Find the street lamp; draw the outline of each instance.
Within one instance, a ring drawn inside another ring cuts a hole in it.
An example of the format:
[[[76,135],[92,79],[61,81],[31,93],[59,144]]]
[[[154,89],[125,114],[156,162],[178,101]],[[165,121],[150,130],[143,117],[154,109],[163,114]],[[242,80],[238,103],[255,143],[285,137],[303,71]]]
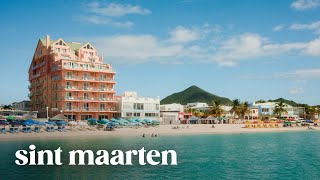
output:
[[[47,105],[46,110],[47,116],[47,120],[49,120],[49,114],[48,113],[49,107]]]

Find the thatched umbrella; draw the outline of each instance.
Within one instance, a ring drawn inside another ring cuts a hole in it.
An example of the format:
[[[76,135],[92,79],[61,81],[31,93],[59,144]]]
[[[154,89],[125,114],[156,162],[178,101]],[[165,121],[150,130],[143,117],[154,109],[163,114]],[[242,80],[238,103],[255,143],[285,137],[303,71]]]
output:
[[[62,114],[59,114],[55,116],[50,119],[52,121],[66,121],[69,119]]]

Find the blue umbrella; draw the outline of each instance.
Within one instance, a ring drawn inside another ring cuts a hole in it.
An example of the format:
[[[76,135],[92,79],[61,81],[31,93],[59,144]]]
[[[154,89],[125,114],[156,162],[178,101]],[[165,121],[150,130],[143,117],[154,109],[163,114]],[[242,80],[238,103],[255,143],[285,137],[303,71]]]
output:
[[[51,121],[47,121],[49,122],[46,122],[46,124],[53,125],[57,124],[56,123]]]
[[[35,122],[35,120],[30,119],[28,119],[26,120],[24,121],[30,123],[34,124]]]
[[[62,125],[66,125],[68,124],[64,121],[59,121],[55,124]]]
[[[35,121],[34,124],[40,126],[44,126],[46,124],[43,122]]]
[[[32,126],[33,124],[34,123],[26,122],[22,122],[22,125],[28,126]]]

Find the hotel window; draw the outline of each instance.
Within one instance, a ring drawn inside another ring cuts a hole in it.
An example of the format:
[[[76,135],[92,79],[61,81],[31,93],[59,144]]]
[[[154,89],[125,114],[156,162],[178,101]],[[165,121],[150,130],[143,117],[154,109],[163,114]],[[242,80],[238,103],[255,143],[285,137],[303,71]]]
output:
[[[89,98],[89,97],[88,93],[84,93],[84,100],[88,100]]]
[[[134,110],[144,110],[144,104],[142,103],[134,103]]]
[[[65,54],[66,54],[66,49],[62,49],[62,53]]]
[[[88,83],[84,83],[84,90],[88,90],[89,86],[89,84]]]
[[[67,79],[71,79],[73,74],[71,73],[73,72],[67,72]]]
[[[100,104],[100,110],[105,110],[105,104]]]
[[[84,103],[84,108],[85,110],[89,110],[89,103]]]
[[[262,112],[269,112],[269,109],[267,108],[262,108]]]
[[[71,99],[72,97],[72,93],[70,92],[66,92],[66,98]]]
[[[100,90],[105,90],[105,84],[100,84]]]
[[[134,117],[140,117],[140,113],[134,113]]]
[[[132,116],[132,113],[128,113],[127,111],[126,116]]]
[[[66,103],[66,108],[67,110],[71,110],[71,103]]]
[[[105,100],[105,94],[100,94],[100,100]]]
[[[84,75],[84,79],[87,80],[89,79],[89,76],[86,72]]]
[[[67,89],[71,89],[72,87],[72,86],[71,82],[66,82],[66,87]]]

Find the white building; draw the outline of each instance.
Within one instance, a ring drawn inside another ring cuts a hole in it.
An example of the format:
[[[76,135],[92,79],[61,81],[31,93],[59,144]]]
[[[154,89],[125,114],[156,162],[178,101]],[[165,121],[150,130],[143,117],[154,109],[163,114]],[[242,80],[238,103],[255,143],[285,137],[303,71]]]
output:
[[[154,120],[160,120],[160,98],[154,98],[138,97],[138,94],[135,92],[126,92],[121,96],[115,97],[117,100],[117,108],[119,115],[117,116],[121,116],[123,118],[136,118],[143,119],[148,118]]]
[[[29,111],[30,109],[30,101],[24,100],[26,101],[16,102],[12,103],[12,106],[14,110],[16,110]]]
[[[183,119],[184,106],[180,104],[174,103],[172,104],[170,104],[160,105],[160,116],[162,119],[162,123],[165,124],[178,124],[181,122],[178,120]]]

